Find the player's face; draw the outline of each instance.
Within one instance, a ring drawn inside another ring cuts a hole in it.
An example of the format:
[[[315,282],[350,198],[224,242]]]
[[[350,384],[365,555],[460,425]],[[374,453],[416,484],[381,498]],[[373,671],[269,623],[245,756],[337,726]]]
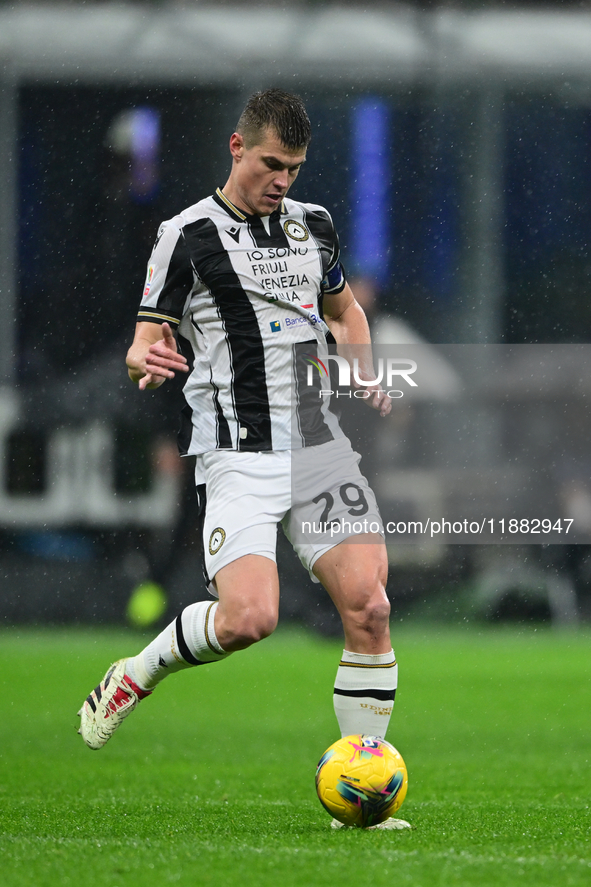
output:
[[[300,168],[306,157],[306,149],[298,149],[294,151],[285,147],[272,129],[268,129],[266,135],[259,144],[247,148],[241,135],[234,133],[230,141],[230,149],[234,160],[230,178],[224,189],[226,196],[239,208],[250,214],[265,216],[273,212],[279,205],[298,175]]]

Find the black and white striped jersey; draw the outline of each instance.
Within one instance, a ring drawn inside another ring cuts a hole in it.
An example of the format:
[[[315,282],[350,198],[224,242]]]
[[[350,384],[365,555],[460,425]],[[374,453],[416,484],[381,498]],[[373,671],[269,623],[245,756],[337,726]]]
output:
[[[138,321],[167,322],[178,329],[179,342],[192,368],[184,388],[186,402],[179,444],[182,453],[197,454],[221,448],[248,451],[282,450],[321,444],[343,435],[319,390],[329,384],[324,377],[327,329],[320,315],[319,300],[323,292],[340,293],[346,282],[339,260],[339,241],[329,213],[320,206],[300,203],[287,198],[269,217],[250,216],[236,208],[219,190],[161,225],[149,263]]]

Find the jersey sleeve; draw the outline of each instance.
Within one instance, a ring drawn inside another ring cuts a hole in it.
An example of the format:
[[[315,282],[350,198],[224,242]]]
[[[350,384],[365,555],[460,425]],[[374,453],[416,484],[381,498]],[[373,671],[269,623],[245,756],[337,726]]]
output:
[[[321,286],[323,294],[338,294],[344,289],[346,282],[346,277],[345,272],[340,260],[338,260],[329,271],[322,282]]]
[[[182,318],[194,284],[193,269],[182,229],[173,222],[166,222],[160,227],[148,265],[141,303],[137,318],[140,321],[159,323],[167,322],[176,328]]]
[[[325,222],[325,241],[330,250],[328,262],[326,266],[326,273],[321,285],[321,292],[324,294],[338,294],[344,289],[346,282],[346,277],[344,269],[340,259],[340,245],[338,235],[335,229],[331,214],[326,210],[324,210]]]

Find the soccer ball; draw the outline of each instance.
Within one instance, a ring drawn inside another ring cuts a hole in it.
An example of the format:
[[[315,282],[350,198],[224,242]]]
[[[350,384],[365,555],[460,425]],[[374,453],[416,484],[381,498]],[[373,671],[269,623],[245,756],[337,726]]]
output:
[[[382,822],[390,817],[400,808],[406,795],[408,780],[407,771],[403,758],[393,746],[382,738],[365,735],[350,735],[339,740],[329,747],[319,761],[316,773],[316,789],[320,801],[329,814],[347,826],[368,827]]]

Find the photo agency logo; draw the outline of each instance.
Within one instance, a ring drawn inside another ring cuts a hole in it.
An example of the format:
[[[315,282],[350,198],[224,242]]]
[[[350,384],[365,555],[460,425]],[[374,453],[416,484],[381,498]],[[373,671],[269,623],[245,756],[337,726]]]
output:
[[[369,386],[381,385],[391,399],[398,399],[404,397],[404,390],[393,386],[403,382],[412,388],[418,387],[417,382],[411,377],[418,369],[416,361],[406,358],[379,358],[377,365],[377,373],[374,379],[361,378],[359,358],[354,358],[351,377],[351,366],[345,356],[333,354],[324,355],[322,361],[317,355],[305,354],[305,359],[308,364],[307,371],[307,387],[315,386],[315,370],[319,373],[321,382],[328,387],[320,387],[319,397],[330,396],[364,399],[371,396],[371,392],[367,390]],[[346,391],[334,390],[329,387],[331,383],[329,370],[327,365],[330,360],[338,366],[338,388],[355,389]]]

